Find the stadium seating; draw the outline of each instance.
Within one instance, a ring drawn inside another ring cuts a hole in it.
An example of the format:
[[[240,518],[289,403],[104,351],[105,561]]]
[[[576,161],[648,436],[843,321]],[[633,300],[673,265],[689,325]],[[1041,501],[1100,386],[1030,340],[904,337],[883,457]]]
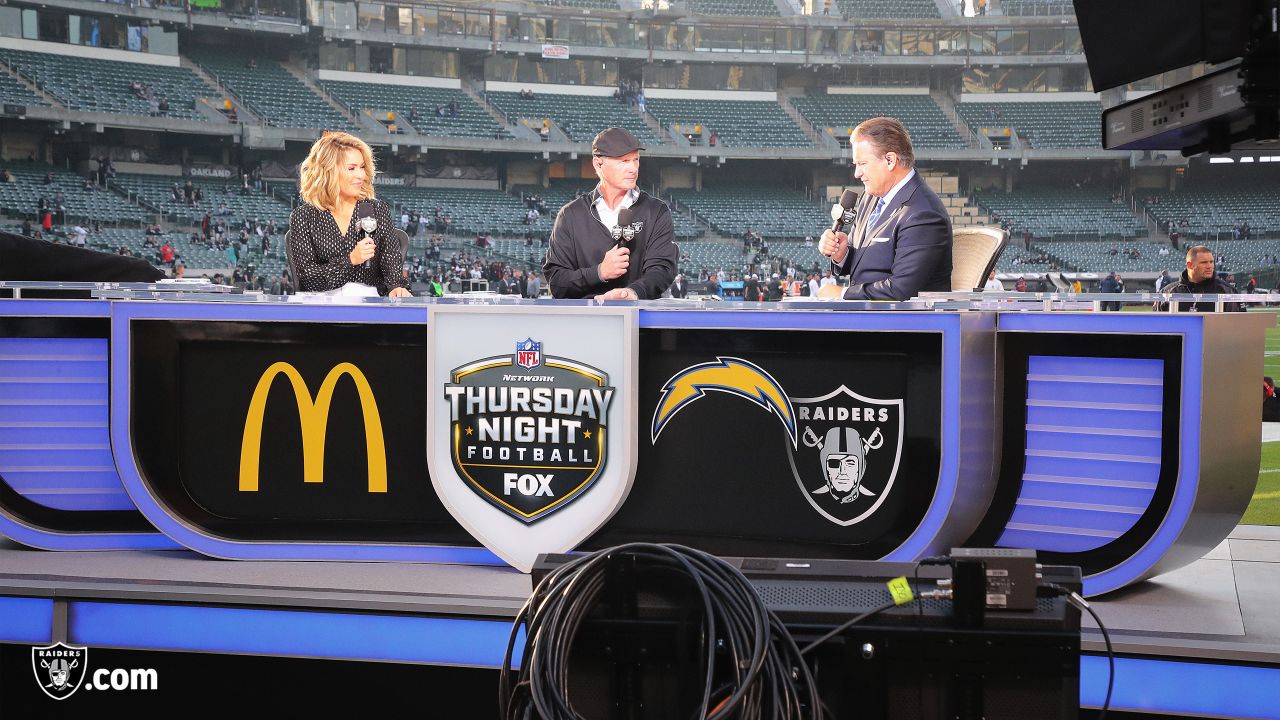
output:
[[[941,17],[934,0],[836,0],[842,15],[849,18],[904,19],[937,18]]]
[[[588,10],[619,11],[620,7],[616,0],[533,0],[536,4],[557,7],[570,7]]]
[[[483,233],[509,237],[522,237],[531,227],[523,223],[525,208],[519,198],[498,190],[429,187],[424,188],[378,187],[378,197],[391,203],[398,214],[410,210],[432,217],[436,208],[451,216],[451,235],[473,236]]]
[[[797,192],[774,187],[747,187],[703,189],[702,191],[675,188],[669,193],[682,208],[687,208],[697,217],[709,222],[712,228],[722,234],[737,238],[749,229],[769,239],[800,239],[806,236],[820,234],[823,218],[829,213],[827,208]],[[742,245],[738,244],[734,249],[740,253]]]
[[[52,209],[57,191],[63,192],[67,223],[90,223],[97,221],[105,224],[126,223],[137,224],[151,219],[152,213],[144,208],[129,204],[127,200],[107,190],[84,191],[85,179],[73,173],[48,165],[24,162],[11,162],[4,165],[15,177],[14,183],[0,183],[0,209],[16,217],[35,218],[39,199],[46,196]],[[51,183],[45,184],[46,174],[52,174]]]
[[[1136,219],[1127,205],[1111,201],[1109,193],[1105,189],[1083,188],[1024,187],[1009,194],[998,190],[974,190],[973,199],[987,214],[996,213],[1013,227],[1014,243],[1018,239],[1023,229],[1030,228],[1035,239],[1132,238],[1145,231],[1144,223]]]
[[[1011,238],[998,259],[996,268],[998,273],[1015,272],[1029,272],[1048,271],[1051,261],[1058,262],[1038,250],[1028,250],[1023,247],[1020,238]]]
[[[1260,168],[1251,173],[1247,167],[1233,168],[1231,173],[1216,172],[1200,178],[1194,175],[1174,192],[1142,192],[1137,196],[1144,202],[1151,217],[1159,222],[1163,231],[1170,220],[1187,222],[1179,228],[1185,239],[1214,241],[1233,238],[1232,225],[1248,222],[1252,237],[1280,237],[1280,180],[1270,168]]]
[[[564,95],[537,93],[531,98],[522,98],[518,92],[489,92],[485,97],[514,124],[522,119],[529,119],[540,125],[542,119],[551,119],[574,142],[589,142],[601,130],[607,127],[624,127],[644,143],[656,144],[661,142],[638,114],[611,97],[597,96]]]
[[[850,130],[864,120],[881,115],[894,117],[902,121],[912,138],[913,146],[919,147],[949,149],[964,149],[965,142],[934,100],[926,95],[855,95],[829,94],[817,96],[801,96],[792,99],[792,103],[803,116],[816,127],[829,132],[835,137],[847,137]]]
[[[776,17],[779,15],[777,7],[772,0],[688,0],[688,8],[691,13],[702,15]]]
[[[130,86],[132,82],[142,82],[159,98],[166,98],[169,107],[166,116],[194,120],[208,119],[196,110],[194,104],[198,98],[215,96],[219,93],[186,68],[86,58],[0,48],[0,60],[71,109],[75,110],[149,116],[151,112],[150,102],[134,93]]]
[[[960,102],[955,105],[962,118],[976,131],[983,126],[1011,126],[1022,139],[1033,148],[1101,148],[1100,123],[1102,109],[1100,102]]]
[[[241,194],[239,180],[220,181],[196,180],[192,184],[202,191],[204,200],[199,208],[172,200],[172,189],[175,183],[184,185],[187,178],[168,176],[118,174],[114,181],[117,186],[137,195],[151,204],[160,208],[165,215],[184,225],[198,225],[206,212],[218,217],[219,206],[226,205],[226,221],[238,224],[245,219],[273,222],[283,230],[288,222],[290,207],[270,195],[252,191],[247,194]]]
[[[304,83],[273,60],[234,52],[222,52],[198,46],[188,50],[190,56],[244,102],[249,109],[260,116],[271,126],[333,130],[354,131],[355,127]],[[251,60],[256,67],[247,66]]]
[[[776,102],[766,101],[739,101],[654,98],[647,101],[647,109],[666,127],[673,131],[686,134],[697,125],[702,126],[702,143],[708,143],[711,132],[716,134],[718,144],[737,147],[809,147],[813,144]]]
[[[425,135],[454,137],[458,136],[496,138],[507,138],[511,135],[462,90],[441,88],[332,81],[321,81],[320,85],[336,99],[348,107],[353,114],[368,111],[383,119],[388,111],[394,111],[398,122],[409,120],[413,128]],[[456,116],[436,114],[437,108],[445,108],[452,102],[457,102],[458,112]],[[417,112],[416,121],[410,118],[410,110]]]
[[[1175,274],[1185,267],[1185,255],[1171,249],[1168,242],[1127,240],[1120,242],[1099,240],[1087,241],[1061,240],[1050,242],[1035,242],[1032,246],[1055,259],[1060,269],[1087,272],[1106,273],[1114,271],[1120,273],[1169,271]],[[1009,268],[1012,272],[1046,270],[1048,266],[1037,266],[1030,268]],[[1161,255],[1162,249],[1168,253]]]
[[[1012,16],[1067,16],[1074,15],[1074,7],[1070,0],[1002,0],[1001,7],[1005,15]]]
[[[0,72],[0,102],[7,104],[17,104],[29,106],[45,106],[49,104],[8,74]]]

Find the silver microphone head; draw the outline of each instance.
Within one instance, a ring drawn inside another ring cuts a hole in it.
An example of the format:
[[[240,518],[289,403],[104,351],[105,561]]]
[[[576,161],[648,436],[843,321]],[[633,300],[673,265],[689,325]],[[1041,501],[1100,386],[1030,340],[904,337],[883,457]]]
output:
[[[360,226],[365,233],[374,233],[377,229],[377,221],[375,217],[370,216],[360,218]]]

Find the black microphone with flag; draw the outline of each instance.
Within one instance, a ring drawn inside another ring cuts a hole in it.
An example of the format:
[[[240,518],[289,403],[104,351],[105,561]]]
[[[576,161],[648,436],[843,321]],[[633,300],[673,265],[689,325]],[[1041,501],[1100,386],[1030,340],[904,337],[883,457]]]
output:
[[[620,209],[615,227],[610,230],[611,234],[615,242],[615,248],[623,245],[631,240],[634,235],[634,231],[627,232],[628,228],[632,223],[633,217],[633,210],[629,207]]]
[[[833,206],[832,211],[833,221],[832,232],[838,232],[842,226],[853,222],[856,218],[855,208],[859,199],[858,193],[849,189],[845,189],[842,194],[839,203],[839,211]]]
[[[377,229],[377,221],[374,215],[373,203],[360,203],[357,207],[357,215],[359,219],[359,225],[364,234],[364,238],[372,239],[372,235]],[[364,262],[364,266],[367,268],[371,266],[372,257]],[[376,250],[376,240],[375,242],[375,252]]]

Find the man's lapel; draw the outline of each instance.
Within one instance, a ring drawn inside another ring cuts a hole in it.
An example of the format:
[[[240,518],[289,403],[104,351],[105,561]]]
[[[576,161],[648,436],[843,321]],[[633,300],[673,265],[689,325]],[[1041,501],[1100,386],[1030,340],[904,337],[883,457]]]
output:
[[[866,218],[860,218],[859,222],[860,238],[857,248],[861,250],[869,246],[873,238],[889,236],[886,230],[894,225],[904,206],[914,193],[920,181],[920,177],[917,172],[894,196],[890,202],[885,205],[880,214],[874,227],[868,227],[869,216],[873,209],[876,198],[872,198],[872,204],[866,208]],[[851,276],[862,258],[862,253],[856,253],[850,272]]]

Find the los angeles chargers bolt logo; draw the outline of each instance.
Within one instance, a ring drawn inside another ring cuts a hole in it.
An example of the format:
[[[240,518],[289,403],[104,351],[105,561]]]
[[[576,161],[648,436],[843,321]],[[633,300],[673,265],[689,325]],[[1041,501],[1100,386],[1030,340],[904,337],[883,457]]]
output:
[[[764,369],[742,358],[717,357],[715,361],[691,366],[677,373],[664,386],[652,421],[651,440],[655,445],[662,431],[679,411],[713,391],[743,397],[777,417],[786,431],[788,460],[798,489],[811,507],[821,516],[838,525],[853,525],[872,515],[881,506],[891,490],[900,464],[903,432],[903,399],[874,399],[855,393],[843,385],[822,397],[790,397],[775,378]]]

